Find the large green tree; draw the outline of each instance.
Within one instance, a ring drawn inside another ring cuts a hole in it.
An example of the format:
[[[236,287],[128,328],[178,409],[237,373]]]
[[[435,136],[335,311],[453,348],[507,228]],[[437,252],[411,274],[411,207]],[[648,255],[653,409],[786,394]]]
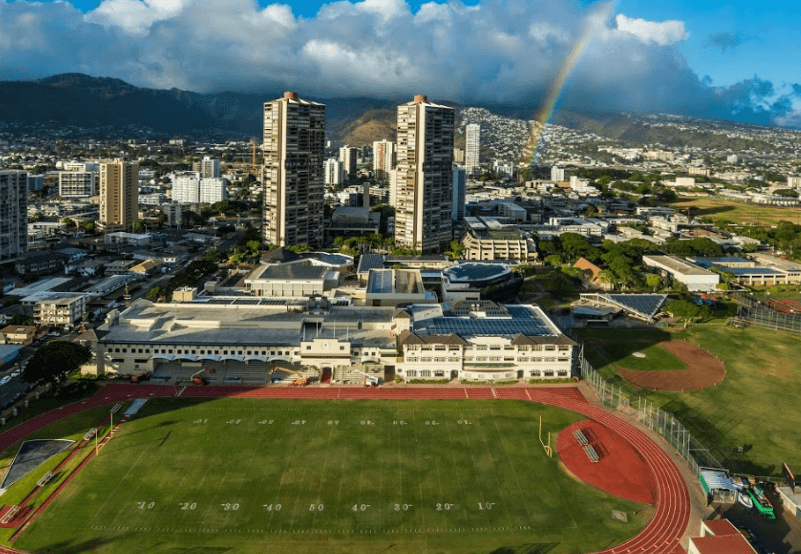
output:
[[[57,377],[62,376],[77,370],[92,358],[91,352],[85,347],[73,342],[57,340],[48,343],[38,349],[28,362],[23,375],[23,380],[27,382],[49,381]]]

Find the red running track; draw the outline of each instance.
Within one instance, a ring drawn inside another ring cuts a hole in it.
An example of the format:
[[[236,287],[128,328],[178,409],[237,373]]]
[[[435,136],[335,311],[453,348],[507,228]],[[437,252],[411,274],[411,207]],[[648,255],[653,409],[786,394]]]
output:
[[[223,397],[248,398],[392,399],[508,399],[527,400],[560,407],[583,415],[605,426],[627,440],[649,464],[656,482],[656,511],[654,517],[640,534],[617,546],[604,550],[601,554],[669,554],[674,553],[689,522],[690,510],[689,494],[681,474],[667,454],[647,435],[618,418],[588,403],[576,387],[524,387],[496,388],[487,387],[385,388],[314,387],[306,388],[265,387],[261,388],[214,386],[190,386],[183,389],[170,386],[140,385],[108,385],[91,398],[47,413],[27,421],[0,435],[0,451],[4,450],[34,431],[55,421],[81,411],[114,402],[153,397],[172,397],[181,391],[181,397],[219,398]],[[0,547],[0,554],[18,554],[16,550]]]

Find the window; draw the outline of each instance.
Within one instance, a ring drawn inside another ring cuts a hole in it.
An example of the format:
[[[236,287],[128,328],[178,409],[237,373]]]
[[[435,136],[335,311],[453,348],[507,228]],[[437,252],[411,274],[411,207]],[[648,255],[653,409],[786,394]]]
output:
[[[544,376],[547,377],[553,377],[554,375],[554,371],[547,370],[545,371],[544,372]]]
[[[540,377],[541,373],[540,371],[530,371],[530,376],[533,377]]]
[[[435,370],[434,372],[434,376],[437,377],[444,377],[445,373],[444,370]]]
[[[423,377],[430,377],[431,375],[431,371],[429,370],[421,370],[420,372],[420,376]]]
[[[416,377],[417,375],[417,371],[415,370],[408,370],[407,373],[408,376],[411,377]]]
[[[557,372],[557,375],[561,377],[567,377],[568,374],[566,370],[561,370]]]

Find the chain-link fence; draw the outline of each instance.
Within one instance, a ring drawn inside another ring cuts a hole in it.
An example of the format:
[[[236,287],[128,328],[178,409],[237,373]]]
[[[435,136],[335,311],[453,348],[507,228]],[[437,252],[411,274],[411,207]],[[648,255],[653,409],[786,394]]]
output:
[[[700,443],[682,423],[676,419],[673,414],[661,408],[646,398],[634,395],[630,395],[619,386],[607,382],[591,365],[584,357],[582,351],[579,356],[579,362],[582,378],[596,393],[602,403],[628,415],[636,417],[638,421],[663,437],[687,462],[692,470],[698,475],[699,467],[718,468],[723,467],[704,445]]]
[[[763,292],[759,293],[735,293],[731,297],[738,302],[737,322],[770,329],[786,331],[797,334],[801,334],[801,301],[796,292],[795,297],[788,295],[780,295]]]

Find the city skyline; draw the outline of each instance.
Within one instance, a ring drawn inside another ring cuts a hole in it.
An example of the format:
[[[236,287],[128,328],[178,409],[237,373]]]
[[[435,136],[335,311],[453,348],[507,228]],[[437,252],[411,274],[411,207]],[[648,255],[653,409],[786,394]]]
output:
[[[231,89],[255,92],[298,89],[318,98],[361,95],[398,99],[423,90],[433,98],[463,103],[519,103],[535,106],[553,94],[556,108],[608,111],[655,111],[796,127],[801,125],[801,87],[792,71],[801,59],[801,53],[792,47],[792,23],[801,13],[799,6],[755,6],[740,0],[707,2],[701,8],[686,0],[656,6],[642,0],[579,2],[561,0],[427,3],[392,0],[274,4],[244,0],[78,0],[36,3],[21,0],[0,2],[0,60],[3,80],[32,79],[70,71],[120,78],[138,86],[209,92]],[[587,41],[573,59],[577,44]]]

